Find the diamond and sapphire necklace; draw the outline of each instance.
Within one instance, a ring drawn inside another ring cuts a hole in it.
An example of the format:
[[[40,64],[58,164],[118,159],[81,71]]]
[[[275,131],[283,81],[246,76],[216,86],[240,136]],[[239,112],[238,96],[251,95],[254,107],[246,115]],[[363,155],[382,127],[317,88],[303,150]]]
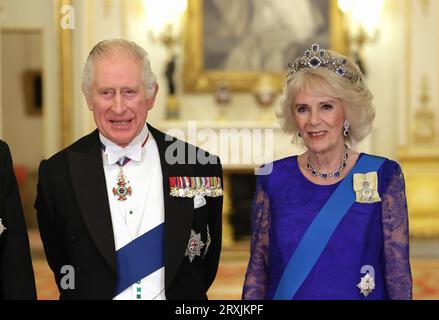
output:
[[[339,178],[341,175],[346,166],[346,162],[348,158],[348,148],[345,144],[343,159],[339,167],[339,168],[334,171],[329,173],[325,172],[322,172],[312,166],[308,156],[307,165],[307,169],[311,171],[311,174],[315,177],[319,177],[324,180],[326,180],[329,178]]]

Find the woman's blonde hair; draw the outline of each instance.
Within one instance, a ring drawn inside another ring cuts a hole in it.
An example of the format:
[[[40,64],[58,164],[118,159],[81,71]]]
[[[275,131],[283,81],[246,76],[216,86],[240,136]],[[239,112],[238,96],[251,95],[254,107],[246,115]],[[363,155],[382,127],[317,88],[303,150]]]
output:
[[[276,114],[282,130],[288,134],[293,135],[293,141],[298,143],[298,128],[295,122],[293,112],[293,105],[298,94],[302,91],[312,92],[316,94],[326,95],[340,100],[344,109],[345,119],[350,125],[350,130],[349,134],[345,139],[347,143],[354,147],[370,133],[375,115],[375,110],[372,102],[373,96],[364,82],[364,77],[357,65],[350,59],[333,51],[325,50],[328,59],[332,59],[330,69],[323,66],[319,67],[308,66],[302,63],[298,66],[290,67],[290,71],[284,82],[283,91],[280,103],[280,108]],[[332,68],[332,61],[343,61],[343,72],[339,72],[338,68]],[[351,76],[349,79],[347,75]],[[298,59],[304,59],[304,57]]]

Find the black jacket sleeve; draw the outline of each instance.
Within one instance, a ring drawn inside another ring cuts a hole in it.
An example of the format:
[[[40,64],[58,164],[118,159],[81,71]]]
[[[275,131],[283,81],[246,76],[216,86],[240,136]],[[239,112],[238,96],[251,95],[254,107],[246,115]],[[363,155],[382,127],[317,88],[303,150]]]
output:
[[[28,238],[17,182],[13,169],[10,151],[6,143],[0,140],[0,216],[2,223],[6,229],[0,236],[0,299],[15,299],[19,300],[30,299],[36,299],[36,289]]]

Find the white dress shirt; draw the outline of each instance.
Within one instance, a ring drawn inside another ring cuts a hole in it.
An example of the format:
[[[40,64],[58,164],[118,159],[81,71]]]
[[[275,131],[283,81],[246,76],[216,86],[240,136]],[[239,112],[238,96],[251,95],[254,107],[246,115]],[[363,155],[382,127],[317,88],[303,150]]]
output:
[[[102,153],[103,157],[103,164],[105,175],[114,235],[115,247],[118,250],[140,236],[164,222],[164,204],[162,175],[159,152],[156,142],[150,133],[146,124],[140,134],[125,148],[121,148],[100,134],[100,140],[106,147]],[[165,300],[164,283],[164,266],[158,270],[133,285],[114,297],[115,300],[149,300],[156,299]],[[119,201],[113,194],[113,187],[116,187],[121,168],[117,162],[119,158],[126,154],[132,159],[122,167],[126,180],[133,191],[125,201]],[[147,144],[141,146],[148,136]]]

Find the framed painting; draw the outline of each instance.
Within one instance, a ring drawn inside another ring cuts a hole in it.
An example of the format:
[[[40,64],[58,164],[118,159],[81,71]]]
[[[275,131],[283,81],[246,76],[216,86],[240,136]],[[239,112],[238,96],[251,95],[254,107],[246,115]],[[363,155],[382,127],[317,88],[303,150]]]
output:
[[[186,92],[214,92],[221,86],[226,86],[233,91],[252,91],[262,76],[270,76],[279,90],[288,64],[294,58],[300,55],[314,43],[319,43],[322,47],[331,48],[340,52],[347,52],[342,27],[342,15],[337,5],[337,0],[189,0],[185,28],[185,55],[183,85]]]

